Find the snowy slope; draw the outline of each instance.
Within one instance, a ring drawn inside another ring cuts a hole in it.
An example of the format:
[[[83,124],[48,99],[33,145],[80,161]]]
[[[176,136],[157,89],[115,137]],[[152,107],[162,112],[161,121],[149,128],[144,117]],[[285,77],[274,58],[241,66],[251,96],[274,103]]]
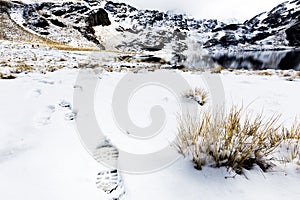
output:
[[[105,168],[94,160],[86,150],[81,142],[75,127],[75,121],[70,120],[68,113],[72,112],[74,86],[78,71],[65,69],[53,73],[43,74],[33,73],[22,75],[16,80],[0,80],[0,112],[1,125],[0,174],[1,178],[0,183],[1,198],[13,200],[22,199],[79,199],[105,199],[105,195],[95,186],[96,174]],[[205,168],[201,171],[194,170],[192,162],[187,159],[180,158],[175,164],[154,173],[136,175],[123,173],[123,178],[126,190],[126,199],[203,199],[265,199],[280,200],[286,198],[294,200],[299,199],[300,195],[298,188],[299,180],[299,166],[295,164],[280,164],[270,172],[264,173],[258,168],[246,172],[245,176],[224,179],[234,175],[223,168],[219,169]],[[283,113],[282,118],[288,126],[300,112],[297,106],[300,97],[297,92],[300,88],[299,79],[293,82],[274,76],[268,77],[253,75],[237,75],[225,71],[220,77],[223,84],[228,106],[232,104],[240,104],[249,105],[249,109],[258,113],[263,109],[266,114]],[[124,136],[117,128],[110,111],[111,96],[116,84],[125,73],[106,73],[96,75],[101,78],[96,103],[97,120],[101,123],[106,135],[120,148],[130,151],[140,152],[146,148],[150,151],[157,151],[158,146],[153,148],[151,141],[146,141],[141,144],[132,146],[135,142],[127,136],[127,145],[123,146],[115,135]],[[173,94],[163,88],[141,88],[132,101],[129,112],[134,114],[132,120],[140,125],[149,123],[147,108],[155,102],[160,102],[164,105],[165,98],[169,99],[168,107],[164,107],[167,113],[172,114],[177,108]],[[197,86],[206,87],[202,80],[202,74],[183,73],[176,71],[194,87]],[[158,139],[161,145],[167,145],[165,137]],[[171,122],[171,130],[176,130],[176,122]],[[70,103],[70,107],[65,107],[66,103]],[[147,109],[141,113],[140,108]]]

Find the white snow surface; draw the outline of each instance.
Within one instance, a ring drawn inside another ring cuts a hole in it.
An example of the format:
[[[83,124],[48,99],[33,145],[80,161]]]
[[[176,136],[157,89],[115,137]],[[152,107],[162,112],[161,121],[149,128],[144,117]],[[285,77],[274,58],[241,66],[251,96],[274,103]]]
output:
[[[105,168],[94,160],[83,146],[76,130],[75,121],[66,120],[66,116],[72,112],[74,87],[78,71],[73,69],[63,69],[52,73],[42,74],[36,72],[27,74],[20,74],[18,78],[13,80],[0,80],[0,119],[1,123],[0,140],[0,191],[1,199],[14,200],[24,199],[37,200],[62,200],[105,199],[105,195],[97,188],[95,183],[97,173]],[[198,199],[248,200],[259,199],[266,200],[299,199],[300,167],[295,164],[280,165],[274,168],[272,172],[264,173],[258,168],[245,172],[246,177],[238,175],[234,178],[224,178],[235,174],[223,168],[217,169],[204,167],[202,171],[195,170],[191,161],[187,158],[181,158],[172,165],[159,171],[148,174],[122,174],[127,194],[124,198],[135,200],[172,199],[176,200],[185,199],[191,200]],[[299,101],[300,80],[288,81],[283,78],[275,76],[268,77],[248,74],[237,75],[229,72],[223,72],[220,76],[223,83],[227,106],[235,104],[248,106],[248,110],[259,113],[263,110],[268,115],[282,113],[282,119],[288,126],[300,112]],[[95,111],[98,119],[102,125],[107,137],[120,148],[141,153],[154,150],[162,145],[166,145],[166,137],[157,137],[158,142],[148,141],[139,144],[121,133],[117,128],[112,116],[111,109],[112,94],[118,82],[127,72],[105,73],[97,75],[100,81],[95,98]],[[177,109],[176,98],[168,91],[158,87],[151,86],[140,89],[131,99],[128,108],[134,122],[141,126],[149,124],[149,108],[154,104],[161,104],[170,117]],[[192,87],[207,87],[200,73],[173,71],[184,77]],[[177,123],[169,117],[171,125],[164,131],[175,135]],[[71,109],[59,106],[70,102]],[[122,144],[126,138],[126,145]]]

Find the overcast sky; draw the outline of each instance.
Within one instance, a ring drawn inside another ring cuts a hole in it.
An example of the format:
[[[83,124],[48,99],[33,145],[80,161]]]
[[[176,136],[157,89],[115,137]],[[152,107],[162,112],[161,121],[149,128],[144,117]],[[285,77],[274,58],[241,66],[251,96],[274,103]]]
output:
[[[175,10],[179,12],[184,12],[190,14],[196,18],[213,18],[222,20],[226,19],[235,18],[242,21],[249,19],[262,12],[270,10],[278,4],[286,0],[207,0],[145,0],[118,0],[132,5],[139,8],[146,9],[157,9],[165,11],[168,10]]]

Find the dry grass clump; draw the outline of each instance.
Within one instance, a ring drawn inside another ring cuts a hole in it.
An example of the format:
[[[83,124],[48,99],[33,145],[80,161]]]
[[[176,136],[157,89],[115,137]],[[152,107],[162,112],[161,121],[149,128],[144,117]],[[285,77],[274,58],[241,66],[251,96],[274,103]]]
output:
[[[14,79],[17,77],[11,74],[4,74],[0,72],[0,79]]]
[[[202,106],[207,102],[209,93],[205,90],[201,88],[193,88],[195,89],[191,89],[185,92],[183,95],[184,98],[190,99],[196,102],[201,106]]]
[[[46,71],[51,72],[53,72],[63,68],[65,66],[59,65],[57,66],[50,66],[46,68]]]
[[[134,56],[128,55],[121,55],[123,56],[119,56],[115,58],[115,61],[118,62],[130,62],[135,61],[137,60],[132,57]]]
[[[268,169],[271,165],[270,160],[270,156],[282,142],[283,138],[280,133],[281,127],[278,123],[279,116],[277,116],[266,119],[261,115],[251,116],[246,113],[246,111],[241,108],[234,107],[226,114],[222,114],[207,112],[200,114],[200,118],[196,120],[189,117],[179,119],[179,134],[176,145],[179,152],[186,156],[191,156],[196,169],[200,169],[205,165],[216,167],[220,167],[224,166],[232,169],[236,171],[236,173],[241,174],[243,169],[250,169],[256,164],[264,171]]]
[[[26,63],[21,63],[16,66],[14,66],[12,70],[10,71],[14,73],[30,72],[35,70],[35,68],[33,66],[25,64]]]
[[[282,158],[281,160],[286,163],[287,162],[296,162],[299,166],[300,164],[300,124],[296,119],[290,129],[288,129],[284,128],[282,131],[282,143],[279,148],[280,153]]]
[[[237,69],[230,67],[226,69],[230,72],[236,71],[235,70]]]
[[[64,62],[68,60],[67,59],[63,57],[62,56],[59,60],[60,62]]]
[[[9,64],[9,62],[4,60],[0,62],[0,65],[4,66],[8,66]]]
[[[273,73],[269,71],[263,70],[264,71],[259,71],[255,72],[255,74],[265,76],[272,76],[273,74]]]
[[[280,70],[279,76],[284,77],[292,77],[293,75],[293,73],[291,71],[287,70],[282,70],[281,72]]]
[[[217,66],[219,67],[215,67],[210,69],[211,73],[221,73],[221,71],[225,69],[223,66]]]

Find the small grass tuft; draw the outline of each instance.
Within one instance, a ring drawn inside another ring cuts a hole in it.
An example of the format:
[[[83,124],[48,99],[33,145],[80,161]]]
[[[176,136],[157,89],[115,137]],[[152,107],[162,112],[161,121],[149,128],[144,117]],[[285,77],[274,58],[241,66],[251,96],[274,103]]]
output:
[[[67,61],[67,59],[63,57],[62,57],[58,60],[62,62]]]
[[[29,65],[26,64],[22,62],[23,63],[19,63],[16,67],[15,65],[12,70],[11,71],[11,72],[19,74],[18,73],[26,72],[30,72],[35,70],[35,68],[33,66]]]
[[[300,124],[296,119],[290,129],[288,129],[284,128],[282,131],[283,134],[282,135],[283,141],[281,145],[280,146],[281,149],[280,149],[282,156],[283,159],[282,160],[286,163],[292,162],[296,162],[299,166],[300,164]]]
[[[0,72],[0,79],[14,79],[17,77],[11,74],[4,74]]]
[[[221,71],[225,69],[223,66],[220,66],[212,68],[210,70],[211,73],[221,73]]]
[[[207,102],[209,93],[205,90],[201,88],[194,88],[196,89],[191,89],[185,92],[182,96],[185,98],[190,99],[196,102],[201,106],[202,106]]]
[[[265,76],[272,76],[273,74],[273,73],[269,71],[263,70],[264,71],[259,71],[255,72],[255,74]]]

